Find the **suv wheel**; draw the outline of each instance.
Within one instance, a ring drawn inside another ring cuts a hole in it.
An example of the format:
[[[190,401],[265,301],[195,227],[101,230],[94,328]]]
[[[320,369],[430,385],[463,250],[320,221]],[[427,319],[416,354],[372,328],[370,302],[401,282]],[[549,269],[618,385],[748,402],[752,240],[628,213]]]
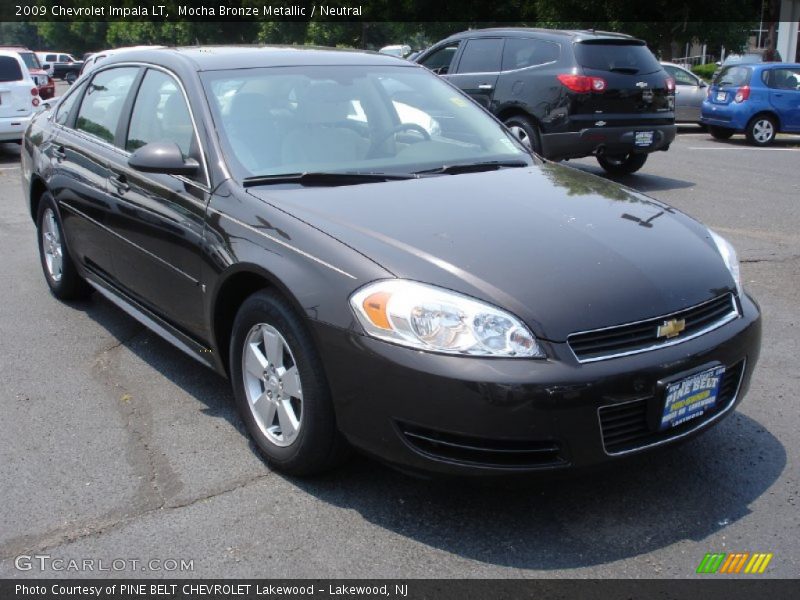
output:
[[[540,156],[542,154],[541,141],[541,136],[538,127],[527,117],[521,115],[517,116],[512,116],[503,122],[513,135],[528,148]]]
[[[766,146],[773,142],[776,136],[777,131],[777,127],[774,119],[767,115],[758,115],[749,122],[746,131],[746,136],[749,143],[758,146]]]
[[[712,137],[716,139],[723,140],[729,139],[734,133],[734,130],[727,128],[715,126],[709,126],[709,131]]]
[[[608,173],[615,176],[632,174],[640,169],[646,162],[648,155],[641,153],[631,153],[624,155],[613,155],[605,154],[597,156],[598,164]]]
[[[41,264],[47,284],[54,296],[61,300],[69,300],[82,298],[88,296],[91,291],[88,285],[79,275],[66,246],[63,230],[54,199],[50,193],[44,193],[40,200],[37,218],[37,229]]]
[[[322,366],[311,337],[304,324],[285,300],[272,291],[264,290],[251,295],[242,305],[234,321],[230,351],[230,371],[234,394],[242,419],[261,453],[270,465],[281,471],[297,475],[309,475],[328,470],[344,456],[346,446],[337,428],[333,405]]]

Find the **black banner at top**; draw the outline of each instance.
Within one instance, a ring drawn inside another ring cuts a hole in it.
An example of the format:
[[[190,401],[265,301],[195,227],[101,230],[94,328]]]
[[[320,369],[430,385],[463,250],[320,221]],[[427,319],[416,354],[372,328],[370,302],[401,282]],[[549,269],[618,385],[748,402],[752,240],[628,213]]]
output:
[[[577,25],[591,23],[672,22],[676,27],[693,22],[758,22],[762,15],[762,0],[731,0],[703,3],[692,0],[608,0],[596,2],[591,0],[505,0],[499,3],[482,0],[298,0],[283,2],[272,0],[88,0],[4,0],[0,6],[0,21],[46,22],[50,21],[89,22],[129,21],[136,22],[173,22],[186,21],[241,22],[283,21],[306,22],[320,21],[375,22],[456,22]]]

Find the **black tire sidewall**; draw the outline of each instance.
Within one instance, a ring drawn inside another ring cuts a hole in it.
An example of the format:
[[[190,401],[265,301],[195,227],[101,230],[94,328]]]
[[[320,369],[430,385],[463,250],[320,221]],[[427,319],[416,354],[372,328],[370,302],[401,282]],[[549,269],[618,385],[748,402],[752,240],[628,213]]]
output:
[[[747,126],[746,135],[748,142],[753,145],[760,146],[768,146],[776,139],[777,131],[777,126],[775,119],[763,114],[761,115],[757,115],[751,119]],[[762,120],[767,120],[773,125],[773,132],[771,138],[765,142],[760,142],[755,139],[754,132],[755,124]]]
[[[503,122],[507,128],[514,126],[518,126],[525,130],[526,133],[531,141],[531,150],[542,157],[541,134],[538,127],[534,124],[532,120],[527,117],[520,115],[509,117]]]
[[[52,293],[58,298],[64,300],[74,299],[85,296],[89,291],[88,287],[79,274],[73,262],[68,248],[60,213],[53,197],[49,192],[44,192],[40,198],[36,222],[37,228],[37,242],[39,250],[40,262],[45,280]],[[61,243],[62,253],[62,278],[57,282],[52,279],[47,269],[44,252],[42,236],[42,223],[45,212],[48,208],[53,211]]]
[[[311,336],[304,324],[286,301],[273,291],[263,290],[252,295],[243,303],[234,321],[229,352],[230,377],[238,410],[250,434],[259,450],[269,463],[281,470],[300,475],[316,473],[325,469],[333,456],[338,436],[333,408],[326,379]],[[266,323],[276,328],[287,342],[298,367],[303,393],[303,402],[300,431],[296,440],[286,448],[271,443],[259,427],[251,411],[244,388],[242,369],[242,354],[247,334],[258,323]]]
[[[608,162],[606,158],[601,155],[597,156],[598,162],[603,169],[610,174],[618,176],[629,175],[637,171],[643,167],[646,162],[649,155],[646,153],[629,153],[621,164],[615,164]]]
[[[734,131],[730,129],[725,128],[716,126],[708,126],[709,132],[713,138],[720,140],[726,140],[733,136]]]

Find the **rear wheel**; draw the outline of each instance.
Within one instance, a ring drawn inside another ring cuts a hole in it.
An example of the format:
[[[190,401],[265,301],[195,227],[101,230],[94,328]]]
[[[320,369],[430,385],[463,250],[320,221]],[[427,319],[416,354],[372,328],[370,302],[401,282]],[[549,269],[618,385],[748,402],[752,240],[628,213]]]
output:
[[[723,140],[729,139],[734,133],[734,130],[727,128],[716,126],[709,126],[709,131],[712,137],[716,139]]]
[[[247,428],[264,458],[277,470],[297,475],[311,475],[333,468],[346,454],[346,445],[337,428],[333,405],[321,362],[305,325],[286,301],[273,291],[262,290],[249,297],[242,305],[234,321],[230,351],[230,372],[236,403]]]
[[[40,256],[40,260],[46,281],[53,295],[62,300],[69,300],[82,298],[88,296],[91,291],[88,285],[80,276],[65,243],[62,224],[53,198],[50,193],[44,193],[40,199],[37,220],[37,227]]]
[[[758,146],[765,146],[771,144],[774,140],[777,133],[777,126],[775,120],[771,117],[767,115],[756,115],[749,123],[746,130],[746,137],[749,143]]]
[[[527,117],[520,115],[513,116],[505,120],[504,123],[515,137],[525,146],[537,154],[542,155],[541,136],[539,129],[533,121]]]
[[[68,84],[71,85],[74,83],[77,78],[77,74],[74,72],[70,72],[65,75],[65,79]]]
[[[626,175],[631,174],[639,170],[646,162],[648,155],[644,154],[629,153],[622,155],[614,155],[604,154],[597,156],[598,164],[607,172],[612,175]]]

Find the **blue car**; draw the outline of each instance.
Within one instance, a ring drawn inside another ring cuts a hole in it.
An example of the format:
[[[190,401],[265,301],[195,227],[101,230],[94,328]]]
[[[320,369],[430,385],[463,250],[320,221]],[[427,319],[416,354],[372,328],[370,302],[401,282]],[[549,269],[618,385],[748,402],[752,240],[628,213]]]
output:
[[[759,64],[737,64],[724,67],[715,78],[701,107],[701,123],[707,125],[712,136],[717,139],[728,139],[735,133],[744,133],[751,144],[761,146],[769,145],[779,132],[800,133],[800,63],[763,63]]]

